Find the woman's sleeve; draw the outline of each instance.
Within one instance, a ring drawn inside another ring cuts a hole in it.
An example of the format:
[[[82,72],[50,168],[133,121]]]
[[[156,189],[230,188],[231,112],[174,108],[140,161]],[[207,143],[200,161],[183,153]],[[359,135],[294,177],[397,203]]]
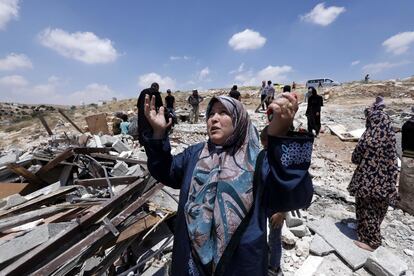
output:
[[[284,212],[297,209],[306,208],[310,205],[313,194],[313,185],[308,170],[310,165],[312,152],[313,141],[313,137],[307,134],[303,134],[290,132],[288,137],[279,137],[269,136],[269,145],[267,155],[268,169],[265,173],[265,185],[268,192],[267,197],[268,206],[272,212]]]
[[[146,138],[144,144],[146,152],[148,158],[147,165],[150,172],[153,177],[160,182],[165,185],[175,189],[180,189],[182,184],[184,172],[187,162],[189,155],[190,147],[180,154],[173,156],[171,154],[171,148],[170,143],[168,138],[162,139],[154,139]]]
[[[367,136],[365,132],[364,134],[359,140],[352,154],[352,158],[351,159],[352,163],[357,165],[361,163],[363,157],[366,150],[366,145],[365,143]]]

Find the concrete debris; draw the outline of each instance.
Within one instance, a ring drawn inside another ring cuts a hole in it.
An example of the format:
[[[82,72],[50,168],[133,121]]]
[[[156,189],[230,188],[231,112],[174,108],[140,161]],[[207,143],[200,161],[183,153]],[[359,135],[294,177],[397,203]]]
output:
[[[323,257],[313,256],[308,257],[306,260],[300,268],[296,271],[294,275],[297,276],[311,276],[316,275],[315,273],[318,269],[318,268],[321,264],[324,258]]]
[[[298,216],[298,213],[300,214],[298,210],[296,214],[296,212],[287,212],[285,218],[286,223],[287,227],[291,228],[294,227],[302,225],[304,223],[302,219]]]
[[[343,259],[352,269],[356,270],[362,267],[370,254],[366,251],[356,246],[353,241],[356,239],[356,234],[354,230],[350,229],[345,225],[341,223],[336,223],[332,219],[328,218],[324,218],[323,220],[310,222],[308,225],[310,229],[318,234],[333,248],[334,248],[336,253],[343,258]]]
[[[281,239],[284,244],[290,245],[292,246],[296,244],[296,241],[299,239],[289,230],[288,226],[287,228],[285,223],[282,229],[281,238]]]
[[[324,256],[329,254],[335,251],[320,235],[316,234],[312,240],[312,241],[310,245],[310,252],[315,255],[320,256]]]
[[[123,161],[121,162],[117,161],[115,165],[111,171],[111,174],[114,176],[123,176],[128,174],[129,170],[128,165],[124,162]]]
[[[407,264],[384,247],[379,247],[370,255],[366,263],[365,262],[365,267],[375,275],[380,276],[396,276],[403,275],[408,269]]]
[[[300,238],[311,235],[310,231],[309,230],[306,226],[307,225],[300,225],[298,226],[289,228],[289,229],[296,237]]]
[[[131,151],[131,150],[126,144],[125,145],[122,141],[118,140],[114,142],[112,146],[118,153],[121,153],[125,151]]]

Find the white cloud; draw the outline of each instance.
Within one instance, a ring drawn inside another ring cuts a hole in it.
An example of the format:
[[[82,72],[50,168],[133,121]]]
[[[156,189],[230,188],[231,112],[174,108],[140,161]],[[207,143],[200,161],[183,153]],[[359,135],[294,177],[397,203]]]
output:
[[[403,32],[395,35],[389,38],[382,43],[382,44],[386,49],[387,52],[391,52],[396,55],[402,54],[406,52],[409,49],[410,45],[414,44],[414,32]]]
[[[113,46],[113,42],[108,39],[102,39],[91,32],[81,32],[69,33],[60,29],[52,29],[48,28],[40,33],[39,38],[41,44],[57,52],[65,57],[74,59],[88,64],[107,63],[115,61],[119,55]]]
[[[210,75],[210,71],[208,67],[203,68],[200,72],[199,71],[198,78],[200,81],[207,80],[206,78]]]
[[[11,53],[3,59],[0,59],[0,71],[12,71],[12,70],[28,68],[33,68],[33,67],[32,63],[28,57],[23,54],[19,54]]]
[[[0,87],[1,85],[4,90],[4,88],[13,90],[14,89],[18,87],[24,87],[28,85],[28,81],[23,77],[19,75],[11,75],[9,76],[5,76],[1,78],[0,79]]]
[[[0,0],[0,30],[4,30],[9,21],[13,19],[17,19],[18,18],[19,8],[19,0]]]
[[[145,74],[140,76],[139,77],[138,83],[141,88],[145,88],[150,87],[150,86],[153,82],[157,82],[160,86],[160,90],[175,89],[176,87],[176,81],[170,77],[166,76],[167,77],[162,77],[162,76],[156,73],[152,72],[152,73]]]
[[[92,83],[88,85],[83,89],[72,93],[68,96],[70,102],[73,104],[81,104],[81,101],[82,102],[86,104],[92,103],[96,103],[100,100],[109,100],[113,97],[119,97],[118,93],[114,91],[107,85],[95,83]]]
[[[249,29],[244,30],[244,31],[237,33],[232,36],[228,42],[228,43],[233,49],[237,51],[244,50],[248,50],[257,49],[263,47],[266,42],[266,38],[262,36],[261,35],[260,33]]]
[[[330,24],[335,21],[340,14],[346,11],[345,7],[341,7],[333,6],[325,8],[325,3],[320,3],[315,6],[310,12],[305,15],[301,15],[300,17],[302,21],[308,22],[319,25],[324,26],[326,26]]]
[[[391,62],[382,62],[378,63],[368,64],[364,66],[363,66],[362,70],[367,73],[372,73],[374,74],[379,73],[385,70],[408,64],[410,62],[389,63]]]
[[[189,60],[192,58],[188,56],[183,55],[185,56],[170,56],[170,60],[172,61],[183,60]]]
[[[270,65],[265,68],[257,72],[249,71],[235,76],[235,81],[239,83],[244,86],[260,85],[262,80],[270,80],[275,83],[279,82],[280,83],[287,81],[287,74],[293,71],[292,67],[287,65],[279,66],[272,66]]]
[[[229,74],[233,74],[240,73],[244,71],[244,68],[245,64],[243,63],[242,62],[236,70],[234,70],[230,71]]]
[[[356,60],[351,62],[351,66],[355,66],[359,64],[360,62],[360,60]]]

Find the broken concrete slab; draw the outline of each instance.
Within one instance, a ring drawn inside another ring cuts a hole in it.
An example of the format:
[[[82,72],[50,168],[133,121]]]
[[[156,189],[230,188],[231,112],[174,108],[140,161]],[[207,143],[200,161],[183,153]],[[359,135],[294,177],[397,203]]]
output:
[[[14,163],[18,161],[19,154],[16,152],[9,152],[8,154],[1,157],[0,158],[0,166],[2,166],[9,163]]]
[[[16,238],[0,246],[0,264],[5,262],[13,259],[39,245],[45,242],[59,233],[74,223],[64,223],[56,223],[44,224],[37,227],[28,233],[22,236]]]
[[[310,252],[315,255],[320,256],[324,256],[329,254],[335,251],[320,235],[316,234],[313,239],[310,245]]]
[[[306,226],[307,225],[300,225],[298,226],[289,228],[290,231],[297,237],[301,238],[311,234],[309,230]]]
[[[403,275],[403,273],[409,269],[406,263],[386,248],[382,246],[378,248],[373,252],[372,252],[365,264],[366,268],[377,276],[396,276]]]
[[[128,176],[134,176],[143,177],[145,174],[143,170],[139,164],[132,166],[128,168],[128,170],[126,174]]]
[[[353,241],[356,239],[356,234],[354,230],[349,228],[345,225],[341,223],[335,221],[330,218],[326,217],[318,221],[313,221],[308,223],[308,227],[313,231],[320,235],[328,244],[334,248],[338,255],[342,257],[345,262],[354,270],[356,270],[363,266],[369,256],[369,252],[362,249],[356,246]]]
[[[303,224],[303,220],[300,217],[292,215],[292,213],[291,212],[287,212],[285,216],[285,218],[286,224],[289,228],[299,226]]]
[[[18,205],[27,201],[27,199],[19,194],[14,194],[5,198],[0,201],[0,209],[5,210],[6,210],[13,207]]]
[[[112,147],[119,153],[121,153],[125,151],[131,151],[131,150],[126,144],[119,140],[117,140],[117,141],[113,143]]]
[[[309,256],[302,265],[295,273],[294,275],[297,276],[313,276],[318,269],[318,268],[321,264],[324,258],[323,257],[313,256]]]
[[[302,239],[297,241],[295,247],[295,254],[300,257],[304,257],[305,258],[309,256],[310,246],[309,242],[305,240]]]
[[[128,172],[129,169],[127,164],[125,162],[121,161],[117,161],[117,162],[111,171],[111,174],[114,176],[125,176]]]
[[[117,140],[118,139],[110,135],[104,134],[106,135],[103,135],[99,137],[102,145],[109,147],[111,147]]]

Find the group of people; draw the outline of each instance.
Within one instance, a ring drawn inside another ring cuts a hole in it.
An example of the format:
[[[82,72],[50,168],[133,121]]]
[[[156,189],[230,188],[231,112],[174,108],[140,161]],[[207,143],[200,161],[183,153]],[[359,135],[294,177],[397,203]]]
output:
[[[278,275],[283,275],[280,268],[281,248],[280,234],[286,212],[309,207],[313,193],[312,181],[308,171],[310,164],[314,137],[318,135],[321,127],[320,116],[323,100],[314,87],[309,88],[310,95],[306,112],[308,119],[308,132],[292,132],[293,119],[298,108],[298,101],[290,86],[285,86],[281,95],[274,99],[274,89],[269,81],[267,87],[263,81],[261,99],[272,115],[267,126],[259,134],[264,150],[260,150],[258,130],[252,124],[246,109],[240,100],[240,93],[234,85],[228,96],[214,96],[207,105],[206,112],[207,141],[190,146],[183,152],[173,157],[168,136],[172,121],[171,115],[175,107],[174,97],[167,90],[166,107],[163,106],[158,84],[154,83],[151,87],[142,91],[137,103],[140,129],[139,141],[145,148],[148,158],[148,168],[154,178],[166,185],[181,190],[179,199],[175,229],[175,239],[171,269],[172,275],[267,275],[269,267]],[[354,243],[367,250],[373,250],[381,244],[380,225],[390,204],[395,204],[398,197],[395,186],[398,172],[395,135],[390,119],[384,110],[385,104],[382,98],[377,98],[374,104],[365,110],[366,122],[366,131],[359,141],[352,155],[352,162],[358,165],[348,189],[351,195],[355,196],[358,240]],[[199,105],[204,99],[194,89],[187,102],[192,106],[191,118],[193,123],[198,121]],[[266,222],[268,218],[271,226],[268,246]]]

